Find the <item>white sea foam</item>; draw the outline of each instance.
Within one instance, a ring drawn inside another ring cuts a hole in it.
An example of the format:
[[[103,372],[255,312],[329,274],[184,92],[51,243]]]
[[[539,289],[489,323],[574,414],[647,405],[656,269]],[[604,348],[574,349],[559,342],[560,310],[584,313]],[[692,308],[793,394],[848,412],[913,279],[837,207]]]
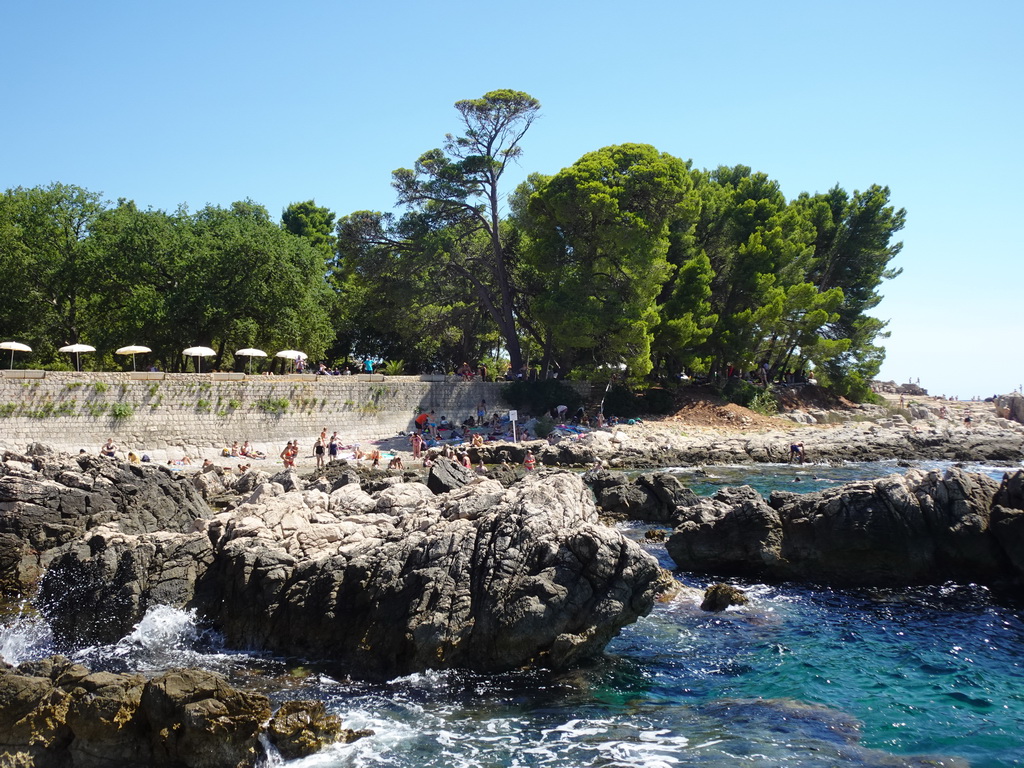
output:
[[[22,616],[9,623],[0,626],[0,659],[15,666],[23,662],[39,658],[52,652],[52,636],[49,626],[39,618]]]

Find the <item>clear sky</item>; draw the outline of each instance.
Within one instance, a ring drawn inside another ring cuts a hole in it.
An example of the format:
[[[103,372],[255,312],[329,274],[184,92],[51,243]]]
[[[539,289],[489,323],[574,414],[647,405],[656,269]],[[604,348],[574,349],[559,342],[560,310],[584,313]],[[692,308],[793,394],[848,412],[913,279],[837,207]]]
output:
[[[460,129],[453,103],[502,87],[529,92],[544,105],[506,191],[531,172],[555,173],[585,153],[612,144],[643,141],[704,168],[743,163],[778,180],[787,197],[827,190],[837,182],[851,193],[875,183],[890,187],[892,203],[907,210],[899,277],[884,284],[876,315],[890,322],[883,379],[920,381],[931,393],[970,397],[1009,392],[1024,383],[1021,241],[1024,117],[1024,2],[918,0],[731,2],[562,0],[475,3],[188,0],[102,0],[92,3],[34,0],[0,4],[0,105],[0,184],[4,189],[59,181],[156,209],[197,208],[251,198],[277,217],[289,203],[312,199],[342,216],[355,210],[393,208],[390,174]]]

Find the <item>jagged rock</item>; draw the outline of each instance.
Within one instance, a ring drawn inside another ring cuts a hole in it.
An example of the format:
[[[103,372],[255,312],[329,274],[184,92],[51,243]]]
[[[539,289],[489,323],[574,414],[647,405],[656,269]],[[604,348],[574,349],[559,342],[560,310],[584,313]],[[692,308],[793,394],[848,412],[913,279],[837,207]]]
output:
[[[777,579],[806,579],[846,585],[886,585],[942,582],[951,579],[992,583],[1017,576],[1008,557],[1017,528],[1012,514],[1003,516],[1005,531],[990,525],[990,511],[998,486],[990,478],[954,468],[946,473],[914,471],[810,494],[774,492],[768,504],[752,489],[729,489],[686,510],[685,518],[669,539],[667,551],[682,569],[713,573],[731,573]]]
[[[162,531],[186,532],[192,529],[195,521],[210,516],[210,510],[187,480],[158,465],[137,466],[85,455],[74,457],[57,454],[40,454],[28,464],[9,455],[0,466],[0,585],[6,593],[24,594],[30,591],[58,550],[82,536],[87,529],[105,524],[115,524],[126,534]]]
[[[0,764],[51,767],[98,768],[102,766],[180,766],[184,768],[240,768],[253,766],[261,750],[257,738],[270,713],[269,701],[265,696],[238,691],[217,674],[201,670],[173,670],[148,681],[142,675],[95,672],[57,656],[12,667],[4,664],[0,670]]]
[[[700,608],[705,611],[714,612],[721,612],[734,605],[744,605],[750,602],[743,591],[731,585],[723,583],[716,583],[706,589]]]
[[[644,473],[631,482],[612,482],[608,476],[613,473],[588,474],[584,479],[592,483],[599,508],[611,515],[639,521],[659,523],[669,522],[677,516],[678,508],[692,506],[699,498],[674,475],[667,473]]]
[[[267,730],[269,738],[285,760],[290,760],[308,756],[321,750],[332,743],[340,742],[349,743],[363,737],[374,734],[373,730],[354,730],[342,728],[341,718],[328,714],[323,703],[311,700],[285,702],[271,719]]]
[[[454,461],[440,456],[435,461],[427,478],[427,487],[435,494],[442,494],[464,486],[474,478],[473,472]]]
[[[779,560],[782,541],[782,528],[778,515],[752,487],[745,486],[737,488],[723,488],[712,497],[702,499],[681,511],[681,519],[666,545],[669,554],[680,568],[693,571],[733,573],[755,575],[772,572]]]
[[[105,631],[115,640],[155,602],[154,586],[167,605],[193,607],[234,645],[265,649],[302,657],[339,660],[359,676],[391,676],[429,668],[510,669],[537,662],[556,669],[600,651],[621,627],[650,611],[661,573],[656,561],[617,531],[599,524],[591,495],[574,473],[535,473],[508,490],[492,480],[474,479],[473,484],[437,497],[415,482],[392,487],[380,495],[373,510],[343,508],[343,499],[313,491],[285,493],[214,516],[203,531],[192,534],[150,534],[131,539],[109,528],[97,530],[84,542],[71,548],[44,580],[41,603],[63,643],[96,642]],[[175,557],[190,547],[195,556],[185,567]],[[72,595],[62,587],[70,576],[80,584]],[[91,615],[102,605],[102,620]]]

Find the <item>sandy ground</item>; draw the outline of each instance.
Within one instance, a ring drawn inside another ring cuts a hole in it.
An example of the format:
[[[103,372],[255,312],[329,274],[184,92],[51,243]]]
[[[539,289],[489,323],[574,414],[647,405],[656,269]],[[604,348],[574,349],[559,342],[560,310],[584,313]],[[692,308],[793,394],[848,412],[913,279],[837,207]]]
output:
[[[710,440],[720,437],[748,433],[789,432],[798,426],[792,421],[778,417],[766,417],[736,405],[697,398],[670,416],[650,419],[638,424],[617,426],[634,438],[664,434],[678,435],[682,432],[692,437],[703,437]],[[187,449],[191,465],[177,463],[187,453],[183,449],[150,452],[154,461],[166,464],[170,459],[174,467],[185,471],[201,468],[204,459],[236,472],[247,464],[273,474],[285,466],[279,455],[284,447],[283,443],[253,443],[253,448],[264,453],[267,458],[262,460],[222,455],[222,450],[206,448]],[[420,468],[422,463],[413,461],[409,435],[400,434],[378,440],[366,435],[341,435],[343,442],[338,458],[369,465],[369,460],[357,460],[353,449],[357,445],[365,454],[375,449],[381,452],[380,466],[386,468],[392,456],[400,455],[407,469]],[[925,405],[937,410],[945,406],[950,423],[961,423],[968,414],[977,423],[994,418],[993,404],[980,401],[953,401],[931,396],[904,397],[904,407],[914,403]],[[313,471],[316,467],[313,445],[318,435],[296,435],[300,449],[296,464],[300,472]],[[894,409],[900,406],[899,395],[884,394],[884,398]],[[817,425],[809,428],[831,429],[831,425]],[[123,446],[122,459],[133,446]]]

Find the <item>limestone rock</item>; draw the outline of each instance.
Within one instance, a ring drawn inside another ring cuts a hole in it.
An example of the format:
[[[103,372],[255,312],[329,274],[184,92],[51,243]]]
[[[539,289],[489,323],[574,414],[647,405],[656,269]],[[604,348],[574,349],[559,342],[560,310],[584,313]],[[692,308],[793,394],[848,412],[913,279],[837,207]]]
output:
[[[708,587],[705,591],[700,608],[705,611],[714,612],[721,612],[731,606],[748,604],[749,600],[743,591],[734,586],[719,582]]]
[[[267,730],[269,738],[285,760],[290,760],[308,756],[321,750],[332,743],[341,742],[349,743],[363,737],[374,734],[371,730],[353,730],[343,728],[340,718],[334,715],[328,714],[323,703],[311,700],[285,702],[272,717]]]
[[[667,543],[668,553],[682,569],[711,573],[729,573],[775,579],[806,579],[844,585],[881,585],[939,583],[950,579],[994,583],[1019,576],[1011,565],[1021,528],[1013,512],[1001,512],[995,527],[990,519],[993,500],[999,487],[989,478],[955,468],[945,473],[913,471],[868,482],[859,482],[811,494],[773,493],[768,504],[752,489],[727,489],[689,508]]]
[[[218,675],[204,670],[174,670],[148,681],[140,675],[94,672],[58,656],[14,667],[0,667],[0,764],[87,768],[106,766],[180,766],[184,768],[247,768],[254,765],[261,750],[258,739],[263,724],[270,715],[269,701],[264,696],[237,691]]]
[[[442,494],[461,487],[470,482],[474,476],[472,471],[453,461],[440,456],[434,463],[427,478],[427,487],[435,494]]]
[[[119,637],[155,602],[194,608],[233,644],[309,658],[338,660],[359,676],[392,676],[430,668],[511,669],[536,662],[555,669],[596,653],[625,625],[650,611],[661,576],[657,562],[619,532],[600,524],[590,492],[575,474],[537,472],[507,490],[499,482],[477,478],[460,489],[436,496],[421,484],[405,483],[381,491],[372,508],[344,505],[345,486],[329,496],[317,490],[296,490],[246,503],[212,518],[203,532],[126,536],[111,528],[100,529],[69,549],[45,578],[40,601],[60,640],[71,645]]]

